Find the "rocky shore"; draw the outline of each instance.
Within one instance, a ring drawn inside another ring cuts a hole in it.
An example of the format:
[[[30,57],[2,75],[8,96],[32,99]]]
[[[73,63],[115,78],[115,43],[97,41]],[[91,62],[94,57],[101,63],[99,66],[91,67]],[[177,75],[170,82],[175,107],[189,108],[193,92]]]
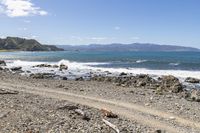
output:
[[[78,77],[74,80],[69,80],[66,78],[50,73],[33,73],[29,72],[29,75],[21,76],[25,72],[19,67],[7,68],[5,61],[0,61],[0,80],[1,84],[0,89],[0,132],[51,132],[106,132],[118,132],[107,125],[103,119],[116,126],[120,133],[135,132],[151,133],[170,132],[165,129],[151,126],[123,116],[106,109],[99,109],[80,104],[78,104],[65,100],[46,97],[20,91],[20,88],[23,88],[27,86],[34,88],[51,88],[56,91],[66,92],[79,95],[97,97],[105,99],[121,101],[121,102],[135,104],[147,108],[147,110],[150,108],[163,112],[163,116],[153,114],[149,112],[147,114],[142,111],[136,112],[137,116],[145,116],[144,122],[150,119],[163,123],[178,130],[176,132],[191,132],[198,133],[199,129],[198,126],[192,126],[188,123],[194,122],[199,123],[200,117],[199,107],[200,97],[200,92],[198,88],[189,88],[177,78],[173,76],[152,77],[149,75],[139,74],[141,75],[133,75],[125,73],[121,73],[116,76],[110,74],[104,75],[92,73],[89,79],[85,79],[84,77]],[[41,65],[32,67],[55,67],[59,69],[67,70],[69,68],[65,65],[57,66],[51,66]],[[193,84],[198,84],[200,80],[189,77],[184,81]],[[13,90],[9,87],[5,88],[4,83],[19,89]],[[187,120],[186,124],[178,120],[181,118]],[[166,113],[173,115],[171,117],[164,117]],[[25,86],[23,87],[17,87],[17,85]]]
[[[82,81],[87,80],[102,82],[109,82],[116,85],[117,86],[128,87],[145,88],[154,90],[155,93],[161,95],[166,92],[177,93],[181,95],[186,99],[190,101],[193,101],[200,102],[200,87],[196,88],[197,83],[198,84],[200,85],[200,79],[198,79],[190,77],[186,78],[184,82],[189,84],[193,86],[187,86],[187,85],[180,82],[178,78],[171,75],[158,77],[153,77],[147,74],[132,75],[132,74],[125,73],[123,72],[117,75],[113,76],[113,74],[109,72],[101,72],[104,74],[99,73],[91,72],[86,76],[82,76],[74,78],[75,81]],[[64,77],[56,74],[52,72],[53,73],[31,73],[31,71],[24,71],[23,72],[22,67],[16,66],[17,67],[7,68],[6,66],[6,62],[2,60],[0,60],[0,70],[3,71],[7,72],[23,74],[24,73],[30,77],[36,79],[49,79],[64,80],[68,80],[68,77]],[[40,64],[32,67],[35,68],[55,68],[62,72],[62,71],[66,71],[68,70],[68,66],[64,64],[56,65],[44,64]]]

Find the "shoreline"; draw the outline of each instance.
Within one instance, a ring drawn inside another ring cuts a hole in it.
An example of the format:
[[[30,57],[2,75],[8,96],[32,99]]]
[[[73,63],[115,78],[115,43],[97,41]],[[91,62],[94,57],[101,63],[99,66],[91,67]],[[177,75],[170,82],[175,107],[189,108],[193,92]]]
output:
[[[71,111],[71,115],[77,119],[69,118],[67,115],[65,119],[71,122],[75,122],[79,121],[78,127],[80,129],[75,129],[65,128],[70,125],[66,123],[57,130],[63,129],[65,131],[77,132],[90,130],[91,131],[102,132],[100,131],[108,132],[108,127],[102,123],[101,117],[101,108],[111,107],[111,108],[107,108],[120,116],[116,120],[116,118],[112,119],[108,118],[106,119],[113,123],[122,131],[125,129],[127,130],[123,132],[130,132],[135,131],[152,133],[158,131],[156,130],[166,131],[174,129],[178,132],[190,132],[192,131],[198,133],[199,129],[198,126],[193,126],[188,123],[200,123],[199,118],[200,114],[199,109],[199,103],[192,100],[188,100],[184,98],[185,91],[174,93],[170,91],[165,91],[161,94],[156,93],[156,89],[149,89],[150,85],[144,86],[134,86],[134,84],[129,86],[125,86],[124,83],[119,85],[119,84],[113,82],[112,79],[102,79],[102,77],[96,77],[96,79],[85,81],[82,78],[76,81],[72,80],[57,80],[45,78],[36,78],[24,76],[21,75],[16,72],[14,73],[2,70],[0,72],[1,83],[2,89],[8,90],[8,91],[13,89],[19,92],[19,94],[14,95],[14,99],[12,98],[12,94],[1,97],[2,101],[5,101],[6,99],[15,100],[19,101],[23,99],[27,101],[30,105],[29,109],[30,108],[44,108],[41,106],[46,106],[46,111],[53,115],[61,112],[56,109],[51,107],[56,105],[60,102],[53,103],[61,97],[59,92],[70,94],[74,95],[92,97],[106,100],[111,101],[119,101],[125,104],[133,104],[134,106],[133,112],[137,114],[134,118],[128,117],[126,113],[124,115],[116,110],[112,110],[112,107],[106,103],[98,109],[92,106],[88,109],[89,105],[83,108],[81,104],[85,104],[78,100],[80,97],[76,100],[68,99],[65,104],[71,103],[73,105],[79,103],[78,108],[84,109],[86,111],[92,111],[92,119],[101,125],[104,128],[96,130],[95,126],[88,127],[85,121]],[[16,110],[19,104],[26,107],[27,105],[21,101],[22,102],[17,103],[13,104],[14,103],[8,104],[7,102],[1,103],[2,109],[0,110],[7,112],[11,112],[11,116],[13,108],[20,115],[25,109]],[[145,124],[135,118],[139,117],[152,120],[152,122],[157,122],[159,123],[158,127],[150,124]],[[3,118],[3,121],[12,123],[14,125],[22,119],[16,116],[12,118],[17,120],[9,120],[9,113],[7,117]],[[33,124],[34,125],[27,125],[28,128],[33,128],[33,130],[41,130],[42,128],[47,131],[42,123],[41,127],[37,127]],[[42,115],[40,114],[44,114],[42,110],[36,109],[37,115],[47,120],[47,116]],[[48,95],[50,90],[55,92],[59,97],[55,98],[53,93]],[[47,96],[41,95],[40,90],[46,91]],[[30,117],[31,121],[36,124],[39,122]],[[145,75],[139,75],[143,79],[149,79],[149,77],[145,77]],[[159,115],[158,110],[163,113],[165,117]],[[179,117],[185,121],[185,124],[179,121]],[[49,103],[43,103],[44,101],[48,101],[49,97],[51,99]],[[32,115],[32,111],[28,109],[28,114]],[[37,98],[40,103],[39,105],[35,103]],[[64,112],[68,114],[70,111],[65,109]],[[4,107],[12,105],[10,109]],[[34,90],[32,91],[28,91],[30,87]],[[22,127],[17,130],[22,132]],[[11,127],[8,126],[8,130],[11,131]],[[21,94],[22,95],[27,98],[21,98]],[[29,117],[25,115],[24,120]],[[48,121],[50,124],[53,120],[53,119]],[[51,113],[49,111],[51,110],[55,110]],[[95,118],[97,113],[99,117]],[[59,125],[57,122],[54,126]],[[32,94],[33,91],[37,93]],[[1,130],[5,132],[4,128]],[[128,77],[125,74],[124,77]],[[21,89],[25,87],[25,90]],[[137,128],[138,125],[141,128]],[[51,94],[54,98],[52,99]],[[50,110],[49,106],[51,106]],[[172,123],[176,123],[175,125]]]
[[[157,69],[157,70],[142,68],[117,68],[101,67],[97,65],[110,64],[107,62],[77,62],[66,60],[61,60],[57,62],[53,62],[35,61],[31,61],[11,60],[7,60],[6,62],[7,66],[5,67],[9,68],[16,67],[21,67],[25,74],[34,73],[40,73],[38,72],[45,73],[53,73],[56,75],[65,76],[74,75],[74,77],[79,76],[86,77],[91,75],[88,73],[93,73],[105,75],[105,74],[110,75],[114,75],[114,76],[118,75],[123,72],[130,74],[136,75],[139,74],[146,74],[150,75],[154,77],[160,77],[164,75],[172,75],[178,78],[183,81],[187,78],[190,77],[200,79],[200,71],[194,70],[173,70],[175,69],[169,70],[161,70]],[[69,69],[63,73],[63,72],[58,71],[57,67],[52,67],[55,66],[59,66],[60,64],[64,64],[68,66]]]

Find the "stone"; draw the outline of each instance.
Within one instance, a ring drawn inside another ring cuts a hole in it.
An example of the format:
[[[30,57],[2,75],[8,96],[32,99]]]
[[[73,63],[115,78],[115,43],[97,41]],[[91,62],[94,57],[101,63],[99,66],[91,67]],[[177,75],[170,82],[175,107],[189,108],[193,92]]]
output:
[[[160,79],[161,81],[160,87],[158,87],[162,90],[164,90],[170,92],[177,93],[183,91],[183,89],[182,85],[179,80],[179,79],[171,75],[167,76],[164,76]]]
[[[34,66],[35,67],[53,67],[51,65],[47,64],[41,64]]]
[[[68,78],[67,77],[63,77],[62,80],[68,80]]]
[[[161,130],[159,129],[154,132],[156,133],[167,133],[163,130]]]
[[[144,74],[140,74],[136,76],[139,78],[145,78],[149,76],[145,74]]]
[[[114,118],[118,118],[118,115],[113,113],[112,111],[106,109],[102,109],[100,110],[103,116],[103,117]]]
[[[142,81],[140,81],[137,85],[137,87],[141,87],[146,85],[146,82]]]
[[[200,102],[200,90],[197,90],[195,89],[191,91],[191,93],[190,97],[193,101]]]
[[[79,77],[74,80],[76,81],[84,81],[84,78],[83,77]]]
[[[0,66],[6,66],[6,62],[2,60],[0,60]]]
[[[64,64],[60,64],[59,69],[61,70],[59,71],[66,70],[68,69],[68,66]]]
[[[14,67],[10,68],[12,71],[19,71],[23,68],[21,67]]]
[[[200,83],[200,79],[192,78],[193,77],[189,77],[185,79],[185,82],[194,83]]]
[[[36,79],[51,79],[55,77],[55,75],[51,73],[38,73],[34,74],[31,74],[30,77]]]
[[[128,74],[123,72],[118,75],[120,76],[128,76],[126,75]]]

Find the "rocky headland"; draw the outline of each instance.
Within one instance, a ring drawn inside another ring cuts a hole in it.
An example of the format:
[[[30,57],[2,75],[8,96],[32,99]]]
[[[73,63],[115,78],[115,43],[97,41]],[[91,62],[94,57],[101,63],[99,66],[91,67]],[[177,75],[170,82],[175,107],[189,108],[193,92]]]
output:
[[[6,50],[11,51],[9,50],[16,51],[63,51],[63,49],[61,48],[57,48],[56,46],[50,45],[43,45],[36,40],[34,39],[28,39],[16,37],[6,37],[8,38],[2,39],[0,37],[0,50],[3,51],[1,50]]]

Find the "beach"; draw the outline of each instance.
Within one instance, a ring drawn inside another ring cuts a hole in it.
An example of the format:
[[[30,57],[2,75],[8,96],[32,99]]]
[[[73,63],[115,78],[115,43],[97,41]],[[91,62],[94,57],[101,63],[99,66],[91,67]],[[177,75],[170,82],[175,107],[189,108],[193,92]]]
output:
[[[150,89],[148,85],[139,87],[120,85],[109,81],[111,80],[98,80],[98,78],[91,80],[57,80],[50,78],[38,78],[30,77],[26,75],[22,75],[15,71],[2,70],[0,71],[1,97],[0,132],[79,132],[116,132],[102,121],[106,120],[115,125],[120,132],[147,132],[151,133],[156,132],[184,132],[186,133],[191,132],[198,133],[200,129],[199,118],[200,114],[199,109],[199,102],[186,99],[184,91],[174,93],[171,91],[163,91],[162,94],[158,94],[156,90]],[[117,115],[117,117],[111,118],[105,115],[105,110]],[[80,110],[85,113],[84,117],[80,114]]]
[[[200,24],[200,1],[196,0],[159,0],[155,1],[145,0],[87,0],[64,0],[48,2],[44,0],[0,0],[0,20],[1,18],[0,33],[0,133],[200,133]]]

